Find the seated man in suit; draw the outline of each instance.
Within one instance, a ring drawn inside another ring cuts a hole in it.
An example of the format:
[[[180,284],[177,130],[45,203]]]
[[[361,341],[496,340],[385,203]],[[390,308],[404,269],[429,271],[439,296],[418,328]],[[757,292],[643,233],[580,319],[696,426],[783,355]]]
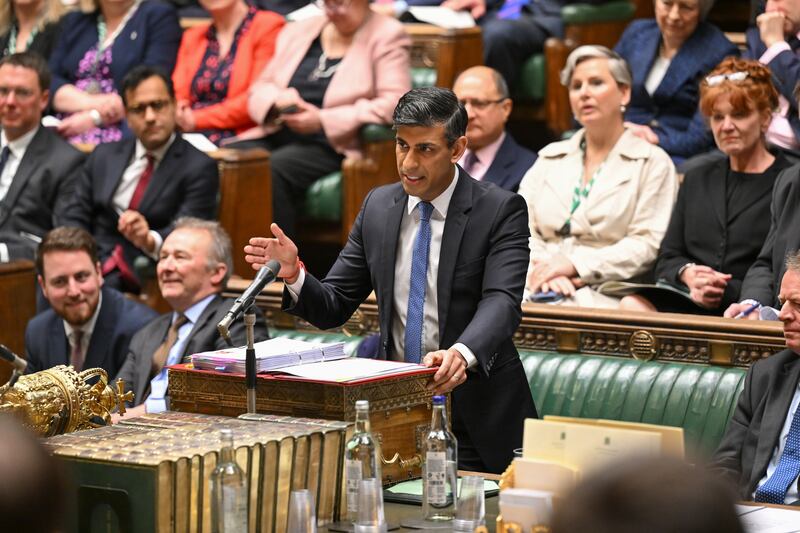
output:
[[[800,259],[800,253],[794,252],[786,257],[786,270],[781,283],[779,297],[781,303],[780,318],[783,323],[787,349],[765,359],[753,363],[746,376],[744,385],[735,410],[719,447],[715,453],[712,468],[736,484],[741,499],[774,504],[792,504],[800,500],[798,493],[798,476],[800,472],[800,362]]]
[[[191,354],[226,348],[227,344],[218,333],[217,325],[234,303],[234,299],[226,299],[220,295],[232,273],[231,240],[219,223],[190,217],[183,217],[176,220],[174,230],[168,235],[160,249],[157,273],[160,292],[173,310],[156,319],[134,336],[124,365],[118,376],[126,382],[126,389],[134,391],[136,407],[128,410],[129,416],[163,411],[168,408],[166,393],[168,383],[166,366],[186,362]],[[242,320],[237,320],[229,329],[234,346],[243,346],[246,342],[246,333]],[[256,343],[269,337],[264,317],[258,310],[253,339]]]
[[[483,66],[477,66],[468,69],[460,74],[454,84],[453,91],[468,112],[468,124],[466,134],[468,142],[466,151],[458,163],[469,174],[476,179],[493,183],[505,189],[516,192],[524,175],[536,160],[536,154],[518,145],[509,132],[505,132],[505,126],[512,109],[512,105],[507,84],[500,73],[493,69]]]
[[[341,326],[373,290],[377,294],[381,336],[378,357],[439,367],[430,384],[438,394],[452,390],[453,430],[458,440],[459,467],[486,472],[502,472],[513,458],[513,450],[521,445],[524,419],[537,416],[528,383],[512,337],[521,319],[521,298],[527,269],[529,232],[525,202],[519,195],[473,179],[456,164],[466,148],[467,113],[451,91],[440,88],[412,89],[401,98],[392,115],[396,132],[396,159],[401,182],[376,188],[367,195],[345,247],[322,282],[303,269],[296,246],[275,223],[270,227],[275,238],[253,238],[245,249],[247,261],[258,269],[270,258],[281,261],[280,275],[287,285],[283,300],[284,308],[323,329]]]
[[[37,53],[20,53],[0,58],[0,182],[0,263],[20,259],[33,259],[38,244],[46,233],[58,224],[56,216],[72,195],[75,178],[84,156],[53,131],[40,126],[42,114],[48,105],[50,76],[47,64]]]
[[[156,260],[162,241],[171,230],[173,221],[181,216],[193,216],[208,219],[215,217],[219,184],[217,166],[215,161],[189,144],[176,130],[176,107],[174,90],[170,77],[154,67],[140,66],[131,70],[123,81],[122,94],[128,125],[136,137],[97,146],[85,164],[77,183],[73,200],[64,214],[64,222],[90,231],[97,241],[104,275],[108,284],[127,291],[139,292],[139,281],[133,270],[135,258],[142,256]]]
[[[25,336],[26,358],[28,362],[26,372],[31,373],[47,369],[57,365],[72,365],[77,370],[100,367],[107,371],[110,380],[115,377],[125,361],[129,343],[134,334],[157,315],[152,309],[125,297],[117,291],[104,285],[95,240],[84,230],[72,227],[59,227],[47,233],[39,246],[36,260],[39,285],[51,308],[33,318],[27,325]]]

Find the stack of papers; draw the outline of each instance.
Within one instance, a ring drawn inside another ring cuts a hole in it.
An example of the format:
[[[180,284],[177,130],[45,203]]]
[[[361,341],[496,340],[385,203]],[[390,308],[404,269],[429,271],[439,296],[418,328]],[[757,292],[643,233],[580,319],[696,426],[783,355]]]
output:
[[[331,360],[318,363],[280,368],[281,372],[309,380],[338,383],[385,377],[418,372],[428,370],[428,368],[420,364],[352,357],[335,361]]]
[[[256,363],[257,373],[266,372],[287,367],[346,358],[343,342],[325,343],[319,343],[279,337],[255,343]],[[191,356],[192,363],[198,369],[228,372],[245,373],[246,348],[242,347],[232,348],[195,354]]]

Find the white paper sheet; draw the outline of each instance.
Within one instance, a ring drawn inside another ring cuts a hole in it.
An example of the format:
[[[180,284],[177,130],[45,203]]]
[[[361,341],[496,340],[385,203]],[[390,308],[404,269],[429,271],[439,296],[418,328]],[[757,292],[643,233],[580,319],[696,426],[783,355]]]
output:
[[[756,511],[740,516],[740,520],[746,532],[751,533],[795,533],[800,532],[800,509],[796,510],[790,510],[766,507],[762,507]]]
[[[408,363],[351,357],[351,358],[281,368],[280,371],[296,376],[314,380],[330,382],[344,382],[375,377],[413,372],[426,368],[422,365]]]

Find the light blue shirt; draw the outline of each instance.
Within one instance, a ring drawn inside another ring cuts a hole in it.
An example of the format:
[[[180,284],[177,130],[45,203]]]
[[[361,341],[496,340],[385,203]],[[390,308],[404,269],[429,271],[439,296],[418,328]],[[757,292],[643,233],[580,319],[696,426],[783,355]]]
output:
[[[151,387],[150,394],[145,401],[146,413],[159,413],[167,410],[165,398],[168,385],[167,367],[179,363],[185,348],[186,343],[197,321],[207,306],[217,294],[212,294],[194,304],[183,313],[188,321],[178,329],[178,338],[170,350],[165,364],[160,373],[151,380]],[[178,313],[173,311],[171,325],[177,320]]]
[[[785,422],[779,437],[778,444],[775,448],[767,468],[765,476],[759,482],[756,489],[760,488],[776,470],[781,456],[785,448],[790,428],[793,420],[800,406],[800,384],[799,382],[790,405]],[[786,504],[792,504],[800,499],[800,495],[798,495],[798,481],[796,478],[788,488],[784,502]],[[751,496],[755,497],[755,493]]]

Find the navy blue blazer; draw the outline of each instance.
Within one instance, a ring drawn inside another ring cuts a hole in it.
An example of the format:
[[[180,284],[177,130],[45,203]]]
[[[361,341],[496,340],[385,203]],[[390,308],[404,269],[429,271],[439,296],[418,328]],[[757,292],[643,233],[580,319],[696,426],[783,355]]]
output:
[[[702,21],[673,58],[663,79],[652,96],[645,90],[645,82],[657,56],[661,40],[660,30],[654,18],[631,21],[614,49],[628,62],[633,74],[632,96],[624,119],[638,124],[649,125],[659,137],[659,145],[677,162],[696,154],[704,152],[713,147],[713,139],[698,108],[699,98],[699,81],[725,57],[739,54],[737,47],[727,39],[719,29],[708,23]]]
[[[102,302],[96,323],[87,350],[83,369],[102,367],[107,372],[110,380],[116,377],[127,356],[129,343],[134,334],[159,315],[150,308],[127,298],[114,289],[103,287],[102,292]],[[59,365],[70,365],[70,349],[62,318],[51,308],[34,317],[27,325],[25,336],[26,358],[28,362],[26,373],[38,372]]]
[[[517,192],[520,182],[524,175],[531,167],[538,157],[535,153],[517,144],[511,134],[507,132],[506,136],[489,168],[484,175],[482,181],[494,183],[500,187],[513,192]]]
[[[772,73],[773,82],[776,88],[787,100],[790,104],[790,109],[787,117],[797,140],[800,142],[800,118],[798,118],[798,105],[793,93],[795,88],[800,81],[800,41],[794,36],[788,41],[791,51],[786,50],[780,53],[767,64]],[[767,48],[761,40],[758,29],[754,27],[748,29],[746,33],[747,49],[745,56],[751,59],[757,60],[763,55]]]
[[[171,5],[155,0],[148,0],[141,3],[136,12],[128,21],[112,45],[112,58],[111,73],[118,92],[120,92],[122,79],[132,68],[138,65],[156,66],[162,68],[170,76],[174,67],[182,33],[176,11]],[[52,74],[51,99],[62,85],[75,83],[79,63],[89,49],[98,43],[97,20],[100,12],[86,13],[76,11],[64,15],[61,27],[61,33],[50,58],[49,64]]]

